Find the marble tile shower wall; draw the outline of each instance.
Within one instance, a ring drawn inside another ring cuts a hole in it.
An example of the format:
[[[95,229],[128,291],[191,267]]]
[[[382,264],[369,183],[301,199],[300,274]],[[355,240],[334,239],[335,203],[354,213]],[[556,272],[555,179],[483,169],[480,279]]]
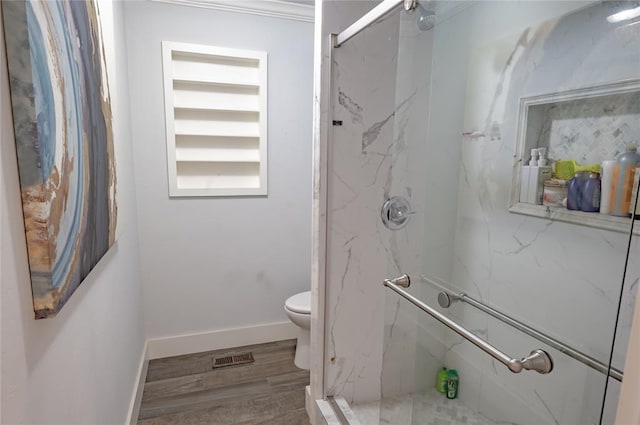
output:
[[[452,283],[469,294],[514,316],[605,362],[609,357],[627,245],[627,235],[511,214],[507,212],[513,171],[518,104],[520,97],[563,91],[637,77],[640,60],[640,33],[626,28],[615,28],[606,22],[610,5],[599,4],[533,27],[524,26],[509,36],[486,36],[498,33],[495,27],[518,19],[508,19],[508,13],[523,13],[505,4],[487,3],[466,12],[474,15],[467,53],[470,59],[464,104],[458,105],[464,113],[464,125],[460,133],[481,132],[483,137],[461,137],[462,149]],[[549,350],[555,362],[555,371],[546,377],[528,373],[513,375],[472,346],[452,337],[446,360],[449,365],[459,369],[464,380],[461,396],[468,405],[490,418],[515,423],[598,423],[604,377],[555,351]],[[497,322],[481,317],[464,306],[456,306],[452,313],[468,326],[482,325],[476,332],[514,356],[524,355],[541,344]],[[637,262],[632,262],[627,274],[617,349],[614,358],[615,366],[622,368],[634,297],[639,275]],[[631,255],[638,255],[638,243],[634,240]]]
[[[367,37],[357,37],[334,52],[334,107],[332,119],[343,121],[343,126],[334,127],[329,155],[328,212],[328,297],[327,384],[329,394],[339,394],[352,401],[372,400],[416,390],[423,381],[416,381],[417,367],[424,368],[424,364],[416,364],[417,331],[416,323],[420,316],[415,309],[406,307],[401,299],[382,287],[382,279],[408,273],[415,278],[420,275],[423,244],[425,181],[421,164],[426,122],[422,109],[414,106],[426,104],[430,86],[429,70],[430,52],[426,51],[412,58],[424,69],[411,63],[398,63],[399,14],[385,18],[363,34]],[[380,209],[385,199],[397,195],[405,196],[416,208],[409,225],[401,230],[393,232],[385,228],[380,219]],[[430,354],[434,361],[428,366],[429,372],[439,365],[444,349],[443,345],[439,354]],[[416,41],[417,30],[399,35]],[[413,78],[416,71],[420,72],[420,78]]]
[[[372,400],[424,389],[431,386],[431,378],[442,364],[448,330],[435,327],[431,321],[392,292],[383,290],[381,283],[384,278],[409,273],[415,282],[412,288],[422,298],[436,299],[437,291],[419,282],[419,277],[425,266],[439,278],[449,279],[451,275],[456,214],[455,208],[460,152],[460,145],[449,142],[463,121],[444,108],[436,109],[433,119],[451,124],[438,133],[430,133],[435,142],[425,143],[429,132],[428,106],[431,91],[461,97],[465,91],[446,78],[452,71],[440,67],[439,84],[431,88],[431,72],[433,33],[417,31],[415,15],[402,13],[389,16],[334,51],[332,120],[341,120],[344,125],[334,128],[329,141],[327,259],[327,349],[326,382],[329,394],[339,394],[354,402]],[[411,201],[415,213],[406,228],[393,232],[385,228],[380,219],[380,208],[386,197],[402,194]],[[338,14],[336,8],[350,7],[348,2],[330,2],[330,14]],[[424,239],[424,226],[426,222],[437,223]],[[467,64],[462,56],[460,64]]]
[[[443,257],[429,255],[433,267],[444,274],[450,271],[447,261],[453,251],[453,243],[448,248],[443,238],[435,237],[423,238],[425,222],[439,221],[444,232],[447,228],[443,224],[448,220],[453,228],[455,215],[448,215],[447,204],[439,202],[426,203],[427,198],[434,201],[437,196],[450,196],[451,191],[442,190],[446,183],[437,188],[427,184],[446,176],[446,160],[434,167],[425,168],[425,158],[443,149],[435,149],[425,143],[428,132],[429,112],[427,108],[431,91],[433,32],[422,32],[416,27],[416,14],[400,13],[399,41],[397,51],[394,139],[389,166],[389,196],[401,195],[411,200],[414,213],[406,227],[400,231],[391,232],[391,246],[386,260],[387,276],[393,277],[403,273],[410,274],[413,283],[409,290],[420,298],[437,296],[435,290],[420,284],[420,273],[426,257],[423,253],[441,253]],[[442,365],[442,359],[445,351],[444,338],[446,330],[416,326],[426,319],[424,314],[390,290],[385,290],[385,318],[382,373],[380,378],[382,398],[424,390],[432,386],[432,380],[423,377],[434,376]]]
[[[334,126],[330,136],[328,169],[327,236],[327,272],[326,347],[328,363],[325,367],[327,391],[329,395],[341,395],[351,401],[380,399],[381,391],[380,375],[382,368],[385,303],[382,281],[387,275],[387,261],[406,261],[406,256],[398,256],[397,244],[406,244],[407,239],[397,237],[381,225],[379,209],[391,189],[391,166],[394,146],[395,94],[396,57],[398,26],[397,16],[390,16],[334,51],[332,92],[333,110],[330,120],[342,120],[342,126]],[[407,267],[397,263],[398,270]]]
[[[408,273],[415,281],[413,288],[422,297],[435,298],[437,291],[419,283],[419,277],[425,265],[440,278],[450,278],[453,254],[453,234],[456,222],[455,203],[448,202],[457,189],[458,167],[450,165],[460,157],[460,146],[451,146],[448,128],[436,135],[437,143],[426,144],[429,118],[425,107],[429,102],[431,87],[432,32],[419,32],[415,24],[416,15],[396,14],[386,18],[334,52],[333,112],[330,118],[344,122],[342,126],[333,128],[329,151],[328,194],[327,266],[328,286],[327,386],[329,394],[339,394],[354,402],[373,400],[424,389],[432,385],[422,377],[433,376],[442,363],[447,330],[417,323],[429,321],[421,313],[381,285],[382,279]],[[385,198],[401,194],[412,202],[414,214],[406,228],[393,232],[385,228],[380,219],[380,208]],[[425,222],[438,222],[427,238],[423,238]],[[440,110],[434,118],[450,122],[450,115]],[[462,93],[458,88],[442,84],[436,89]],[[428,168],[424,162],[426,157],[432,158]],[[403,21],[399,32],[399,19]]]
[[[430,385],[437,359],[461,371],[461,397],[467,405],[496,421],[518,423],[597,423],[604,381],[603,376],[549,348],[556,365],[553,374],[542,377],[530,372],[514,376],[477,349],[402,304],[396,295],[385,293],[380,280],[402,273],[432,275],[606,362],[610,349],[627,241],[626,235],[508,213],[514,156],[518,98],[637,77],[640,49],[637,32],[616,29],[606,24],[607,5],[597,5],[559,19],[532,26],[520,18],[527,15],[520,5],[484,2],[441,23],[435,32],[418,34],[407,30],[393,14],[334,51],[332,120],[342,120],[342,126],[332,128],[328,149],[326,363],[326,391],[359,402],[420,388],[415,376]],[[513,356],[523,356],[541,344],[460,303],[448,310],[459,321]],[[388,195],[408,196],[416,212],[407,228],[393,233],[381,226],[379,208]],[[639,273],[634,263],[627,274],[615,364],[622,367]],[[435,291],[422,284],[420,297],[434,305]],[[482,138],[460,136],[475,131],[485,134]],[[638,243],[634,241],[632,255],[640,254]]]

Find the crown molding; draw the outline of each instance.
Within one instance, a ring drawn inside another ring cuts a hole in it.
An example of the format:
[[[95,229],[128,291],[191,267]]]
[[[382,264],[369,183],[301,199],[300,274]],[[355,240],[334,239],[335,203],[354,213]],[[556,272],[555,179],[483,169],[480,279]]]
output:
[[[314,6],[289,2],[281,0],[151,0],[157,2],[212,9],[263,16],[293,20],[307,22],[314,22]]]

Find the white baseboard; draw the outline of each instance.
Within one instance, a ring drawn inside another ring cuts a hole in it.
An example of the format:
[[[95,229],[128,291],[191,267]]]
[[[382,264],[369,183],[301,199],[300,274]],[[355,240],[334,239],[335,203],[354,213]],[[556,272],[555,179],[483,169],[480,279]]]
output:
[[[288,321],[261,325],[191,334],[187,334],[153,339],[148,340],[148,359],[154,359],[201,352],[230,348],[297,338],[298,332],[297,326]]]
[[[148,344],[145,342],[141,358],[138,369],[137,380],[134,384],[135,386],[129,408],[127,424],[131,425],[135,425],[137,424],[140,408],[149,361],[148,354]]]
[[[324,400],[314,400],[311,396],[310,384],[305,387],[305,408],[308,416],[310,420],[311,425],[327,425],[328,421],[324,417],[323,413],[321,410],[320,405],[325,406],[329,404]]]
[[[305,409],[312,425],[316,425],[317,423],[316,419],[315,418],[315,403],[311,398],[310,386],[308,384],[305,388]]]

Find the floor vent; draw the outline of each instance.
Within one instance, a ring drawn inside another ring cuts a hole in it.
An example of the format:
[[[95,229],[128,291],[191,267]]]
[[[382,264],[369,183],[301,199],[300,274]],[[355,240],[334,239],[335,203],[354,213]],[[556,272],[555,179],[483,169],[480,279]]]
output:
[[[253,363],[255,361],[252,352],[240,354],[216,358],[213,359],[213,369],[218,368],[232,366],[249,363]]]

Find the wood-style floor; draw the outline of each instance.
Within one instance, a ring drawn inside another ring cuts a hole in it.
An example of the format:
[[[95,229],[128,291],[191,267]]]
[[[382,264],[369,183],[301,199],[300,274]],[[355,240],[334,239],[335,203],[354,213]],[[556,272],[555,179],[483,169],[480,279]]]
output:
[[[272,343],[152,360],[149,364],[138,421],[138,425],[255,425],[263,424],[278,425],[310,425],[305,409],[305,387],[309,382],[309,372],[298,369],[293,363],[296,340],[289,340]],[[213,369],[213,358],[249,352],[253,353],[255,363]]]

